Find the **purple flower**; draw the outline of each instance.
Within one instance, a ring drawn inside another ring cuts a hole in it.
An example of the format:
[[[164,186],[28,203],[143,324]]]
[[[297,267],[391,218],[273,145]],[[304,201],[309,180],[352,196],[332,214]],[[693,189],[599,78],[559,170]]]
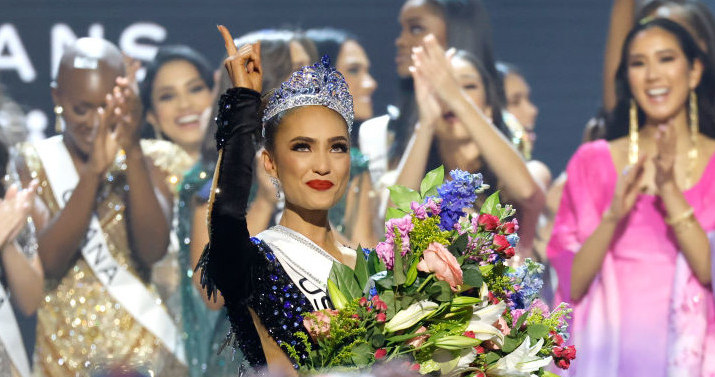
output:
[[[424,205],[428,208],[432,215],[439,215],[441,211],[441,201],[432,197],[428,197]]]
[[[390,242],[386,241],[387,242],[381,242],[377,244],[376,248],[376,252],[378,256],[385,264],[388,270],[392,270],[394,263],[394,244]]]
[[[473,206],[477,196],[477,192],[481,187],[483,182],[481,174],[471,174],[467,172],[459,170],[454,170],[450,172],[451,180],[446,182],[440,186],[437,190],[442,201],[440,215],[441,219],[440,228],[443,230],[453,230],[455,225],[465,213],[464,209]]]
[[[413,201],[410,205],[410,207],[414,215],[417,219],[422,220],[426,219],[428,216],[426,206],[425,206]]]

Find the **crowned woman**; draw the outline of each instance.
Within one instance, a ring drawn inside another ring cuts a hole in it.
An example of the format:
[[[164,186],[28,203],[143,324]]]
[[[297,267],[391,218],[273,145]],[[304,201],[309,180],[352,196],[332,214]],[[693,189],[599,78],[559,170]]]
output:
[[[346,190],[350,174],[350,129],[353,119],[353,102],[343,76],[330,66],[327,57],[321,62],[298,70],[269,98],[261,122],[259,115],[262,74],[259,44],[242,46],[237,50],[227,29],[220,25],[228,55],[225,65],[234,87],[221,96],[219,103],[217,145],[220,155],[215,174],[209,214],[210,241],[197,267],[202,269],[202,283],[208,290],[210,295],[221,294],[224,298],[236,345],[241,349],[252,366],[268,365],[269,371],[294,373],[293,365],[280,345],[294,345],[300,351],[300,343],[294,333],[302,329],[301,313],[328,308],[330,304],[326,285],[333,262],[339,262],[351,266],[355,265],[356,252],[339,244],[328,220],[328,210],[338,202]],[[255,150],[253,136],[258,134],[261,128],[265,150],[261,156],[263,166],[269,175],[281,183],[285,197],[285,209],[279,224],[251,239],[246,224],[246,208],[250,188]]]

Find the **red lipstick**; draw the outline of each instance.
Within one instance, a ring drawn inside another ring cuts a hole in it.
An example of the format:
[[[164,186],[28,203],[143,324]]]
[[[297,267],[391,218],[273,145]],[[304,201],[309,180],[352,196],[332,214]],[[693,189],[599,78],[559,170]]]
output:
[[[324,191],[329,189],[333,187],[334,185],[331,181],[325,180],[311,180],[306,183],[308,186],[316,190],[320,191]]]

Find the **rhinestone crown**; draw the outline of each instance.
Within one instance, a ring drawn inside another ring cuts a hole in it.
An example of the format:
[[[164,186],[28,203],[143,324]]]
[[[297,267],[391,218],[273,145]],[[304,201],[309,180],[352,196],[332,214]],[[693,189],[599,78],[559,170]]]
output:
[[[264,123],[279,113],[300,106],[320,105],[325,106],[339,113],[345,120],[350,131],[354,118],[353,99],[349,91],[348,86],[342,74],[330,65],[330,58],[325,54],[320,61],[310,66],[306,66],[293,73],[289,79],[281,84],[280,88],[276,90],[270,98],[262,119]]]

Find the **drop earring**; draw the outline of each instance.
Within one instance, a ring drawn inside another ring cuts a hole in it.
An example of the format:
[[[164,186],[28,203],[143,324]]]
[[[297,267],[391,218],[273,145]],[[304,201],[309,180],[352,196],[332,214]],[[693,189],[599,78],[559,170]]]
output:
[[[637,105],[635,100],[631,99],[629,115],[629,140],[628,159],[630,165],[634,165],[638,162],[639,154],[639,144],[638,146],[639,138],[638,111]]]
[[[280,199],[281,187],[279,179],[275,177],[271,177],[271,180],[275,188],[276,192],[276,199]]]
[[[57,104],[54,108],[55,120],[55,130],[56,134],[61,134],[64,130],[62,117],[63,111],[63,107],[58,105]]]

